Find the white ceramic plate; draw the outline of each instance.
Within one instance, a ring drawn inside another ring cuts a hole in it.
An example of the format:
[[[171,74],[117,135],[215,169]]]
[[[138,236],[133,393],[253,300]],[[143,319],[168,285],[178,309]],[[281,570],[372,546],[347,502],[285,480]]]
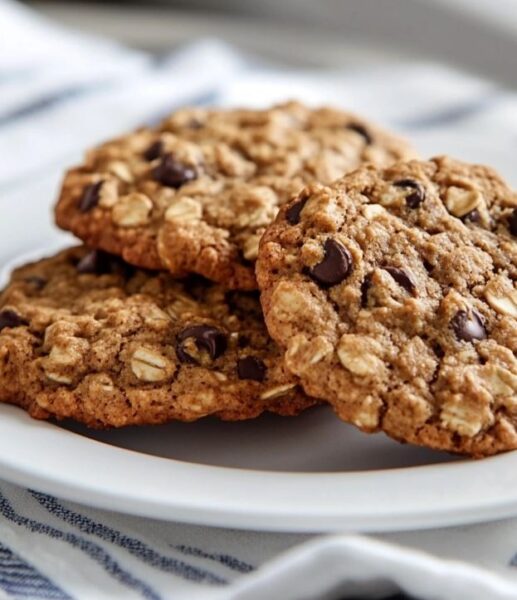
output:
[[[346,530],[381,531],[434,527],[503,517],[517,512],[517,454],[509,454],[481,461],[448,461],[446,456],[396,444],[381,436],[367,437],[340,423],[324,409],[313,411],[297,419],[265,418],[249,423],[224,424],[213,421],[91,434],[32,420],[16,407],[0,406],[0,476],[20,484],[83,503],[120,511],[171,520],[254,529],[331,531]]]
[[[172,423],[166,426],[97,432],[32,420],[18,408],[2,405],[0,409],[0,477],[78,502],[139,515],[204,524],[255,529],[310,531],[382,531],[433,527],[499,518],[517,514],[517,452],[481,461],[456,460],[445,454],[398,444],[381,435],[367,436],[338,421],[326,407],[312,410],[295,419],[266,416],[250,422],[230,423],[206,420],[191,424]],[[3,213],[0,258],[4,279],[14,263],[27,259],[27,253],[41,255],[43,249],[50,253],[72,239],[52,229],[47,198],[53,198],[57,177],[6,199],[10,210]]]

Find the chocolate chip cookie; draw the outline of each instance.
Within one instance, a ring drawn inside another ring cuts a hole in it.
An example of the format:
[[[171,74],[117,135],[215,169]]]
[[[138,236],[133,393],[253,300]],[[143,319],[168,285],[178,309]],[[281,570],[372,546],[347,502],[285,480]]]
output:
[[[117,427],[129,425],[162,423],[173,419],[191,421],[211,414],[229,420],[253,418],[265,410],[292,416],[316,402],[305,396],[285,368],[280,351],[268,336],[256,292],[230,292],[201,278],[191,278],[180,283],[166,273],[155,274],[133,268],[111,255],[78,247],[16,270],[10,283],[0,296],[0,401],[20,405],[36,418],[70,418],[93,427]]]
[[[299,376],[307,393],[330,402],[339,416],[368,432],[382,430],[398,440],[481,457],[517,447],[517,197],[491,169],[440,157],[427,162],[412,161],[381,170],[370,167],[361,168],[329,186],[313,184],[305,188],[294,201],[284,207],[262,240],[256,270],[267,326],[273,338],[286,350],[285,361],[292,373]]]
[[[177,276],[192,272],[235,289],[256,289],[254,266],[260,238],[267,225],[274,220],[279,207],[293,196],[304,184],[313,180],[329,182],[367,161],[384,167],[398,159],[414,157],[414,153],[406,142],[351,114],[326,108],[312,110],[295,102],[264,110],[219,110],[189,109],[176,112],[155,129],[143,129],[105,144],[89,152],[83,165],[69,171],[64,180],[56,212],[57,225],[72,232],[91,246],[120,255],[131,264],[150,269],[166,269]]]

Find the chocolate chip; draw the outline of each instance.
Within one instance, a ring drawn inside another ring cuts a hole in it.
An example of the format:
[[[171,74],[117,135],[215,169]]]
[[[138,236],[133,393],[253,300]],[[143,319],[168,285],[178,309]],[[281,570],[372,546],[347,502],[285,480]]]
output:
[[[416,284],[413,277],[411,273],[401,268],[389,266],[384,266],[383,269],[390,274],[393,279],[402,287],[408,292],[415,296],[416,293]]]
[[[47,281],[47,280],[41,277],[37,276],[29,276],[25,278],[24,277],[24,281],[29,284],[34,286],[36,289],[40,290],[46,285]]]
[[[190,166],[182,164],[170,154],[162,157],[160,164],[153,169],[153,178],[167,187],[178,188],[188,182],[196,179],[198,175],[195,169]]]
[[[263,361],[252,356],[248,356],[238,360],[237,367],[238,375],[239,379],[244,380],[246,379],[261,382],[265,379],[266,371],[266,367]]]
[[[431,274],[434,269],[434,265],[427,260],[425,259],[423,259],[423,265],[427,272]]]
[[[393,182],[393,186],[404,188],[410,188],[415,191],[413,191],[406,196],[406,203],[409,208],[415,209],[424,201],[425,197],[425,190],[423,186],[418,182],[411,179],[404,179],[397,181]]]
[[[361,285],[361,305],[363,308],[367,306],[368,302],[368,292],[372,285],[372,275],[371,273],[367,275],[366,276]]]
[[[154,142],[144,151],[143,156],[147,161],[152,161],[158,158],[162,155],[164,148],[163,143],[160,139]]]
[[[351,123],[346,126],[346,128],[353,131],[357,133],[364,138],[367,145],[371,145],[373,141],[372,137],[366,128],[362,125],[358,123]]]
[[[93,250],[85,255],[79,262],[76,267],[78,273],[83,274],[103,274],[109,272],[109,261],[107,260],[107,256],[104,252],[97,250]]]
[[[100,181],[95,183],[89,184],[83,189],[83,192],[79,202],[79,208],[80,212],[86,213],[92,209],[98,204],[100,196],[100,190],[104,181]]]
[[[116,273],[128,277],[132,274],[133,268],[118,257],[100,250],[93,250],[88,253],[77,263],[76,268],[79,274],[94,274],[99,275]]]
[[[286,212],[286,218],[288,222],[292,225],[297,225],[300,221],[300,216],[301,212],[308,201],[308,197],[303,197],[289,207]]]
[[[23,318],[16,312],[10,309],[5,309],[0,312],[0,332],[5,328],[15,328],[20,326],[29,325],[28,321]]]
[[[242,348],[246,348],[250,343],[250,340],[248,336],[244,335],[239,335],[237,343],[237,346],[242,349]]]
[[[465,221],[476,222],[476,223],[480,221],[481,217],[480,212],[476,209],[474,209],[462,217],[462,220]]]
[[[311,278],[312,278],[323,287],[329,287],[338,284],[346,278],[352,269],[353,258],[348,249],[332,238],[330,238],[325,241],[324,247],[325,253],[323,260],[308,271]]]
[[[436,343],[433,343],[431,347],[436,356],[441,359],[445,356],[445,352],[442,347],[439,343],[435,342]]]
[[[469,342],[475,340],[485,339],[487,336],[482,316],[474,310],[469,311],[459,310],[450,322],[458,339]]]
[[[183,362],[194,364],[198,364],[197,359],[190,355],[185,348],[185,341],[189,338],[193,338],[196,346],[199,350],[203,349],[207,351],[211,359],[214,360],[223,354],[227,346],[227,339],[224,333],[214,327],[206,325],[189,326],[179,334],[177,338],[176,351],[178,358]]]
[[[510,215],[508,223],[509,223],[509,229],[512,235],[517,237],[517,209],[513,209],[512,213]]]

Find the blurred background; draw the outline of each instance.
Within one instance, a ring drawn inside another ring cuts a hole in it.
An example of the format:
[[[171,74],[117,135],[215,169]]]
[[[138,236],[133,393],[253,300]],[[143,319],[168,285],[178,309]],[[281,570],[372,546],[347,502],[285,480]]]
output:
[[[142,124],[153,124],[178,107],[188,105],[263,106],[296,98],[310,105],[328,104],[354,111],[410,138],[423,157],[446,153],[464,160],[492,165],[517,185],[514,157],[517,151],[517,78],[515,65],[517,53],[517,0],[170,0],[146,1],[0,0],[0,188],[21,186],[25,181],[42,182],[38,194],[52,202],[63,169],[79,161],[87,148]]]
[[[513,0],[317,0],[184,0],[97,2],[52,1],[39,0],[26,3],[64,24],[89,32],[101,34],[135,47],[159,53],[200,37],[215,37],[228,41],[244,51],[278,64],[307,67],[344,67],[375,63],[410,56],[416,59],[437,60],[492,79],[513,87],[517,84],[515,61],[517,54],[517,2]]]

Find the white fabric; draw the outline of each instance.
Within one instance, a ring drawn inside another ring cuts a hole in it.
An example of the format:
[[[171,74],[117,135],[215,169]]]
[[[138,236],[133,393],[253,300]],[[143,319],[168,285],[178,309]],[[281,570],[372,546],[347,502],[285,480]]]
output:
[[[144,54],[60,29],[10,1],[0,0],[0,203],[24,211],[17,199],[35,188],[48,205],[43,212],[49,214],[62,169],[78,160],[86,147],[136,125],[152,121],[181,104],[262,105],[288,98],[299,98],[310,103],[330,103],[349,108],[409,134],[424,155],[444,151],[465,159],[493,163],[515,183],[514,156],[506,151],[517,137],[517,98],[493,85],[438,65],[404,63],[360,72],[288,73],[248,64],[235,51],[216,41],[201,41],[158,61]],[[76,598],[253,599],[379,598],[402,591],[422,600],[493,600],[517,598],[517,580],[511,564],[517,549],[517,520],[424,532],[410,532],[372,537],[277,534],[228,530],[161,522],[91,509],[0,481],[0,597]],[[42,241],[52,225],[42,222]],[[1,234],[9,236],[6,216]],[[489,135],[496,128],[498,140]],[[20,251],[13,240],[13,253]]]

